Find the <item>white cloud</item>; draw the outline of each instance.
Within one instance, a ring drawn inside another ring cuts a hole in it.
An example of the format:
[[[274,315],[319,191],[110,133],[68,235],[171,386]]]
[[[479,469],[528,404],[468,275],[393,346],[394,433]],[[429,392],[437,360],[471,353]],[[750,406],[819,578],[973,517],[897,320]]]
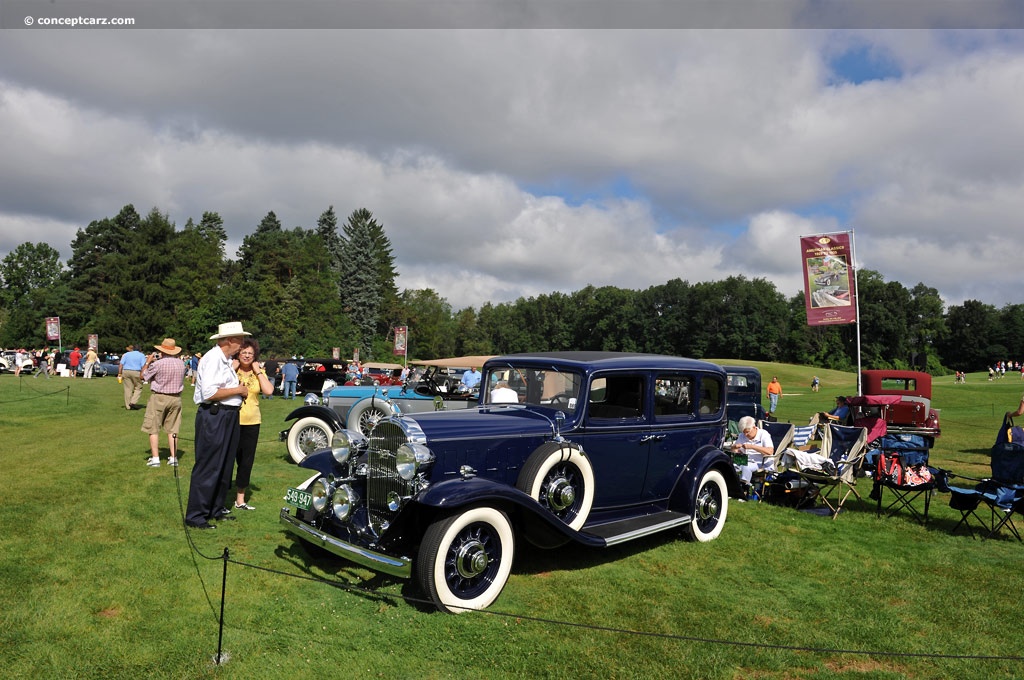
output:
[[[157,206],[180,225],[206,211],[221,212],[230,236],[229,255],[270,209],[286,227],[310,227],[329,204],[343,221],[355,208],[370,208],[394,243],[402,287],[432,287],[456,308],[596,285],[642,288],[678,277],[694,282],[739,274],[770,279],[787,296],[800,290],[798,235],[854,228],[860,263],[910,287],[922,280],[954,303],[973,295],[998,306],[1015,300],[1011,247],[1023,196],[1024,43],[1019,32],[836,31],[301,31],[14,32],[0,46],[0,256],[26,240],[46,239],[67,257],[75,230],[133,203],[141,213]],[[856,84],[836,82],[828,64],[839,48],[865,47],[896,65],[899,76]]]

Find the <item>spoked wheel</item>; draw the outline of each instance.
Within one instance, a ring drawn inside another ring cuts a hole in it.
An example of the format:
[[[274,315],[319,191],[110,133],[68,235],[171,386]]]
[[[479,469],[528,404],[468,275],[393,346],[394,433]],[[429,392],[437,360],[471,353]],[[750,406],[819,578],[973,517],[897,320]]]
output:
[[[319,418],[308,416],[297,420],[290,429],[287,439],[288,454],[295,463],[299,463],[316,450],[329,448],[333,430],[326,422]]]
[[[714,539],[721,533],[726,520],[728,508],[728,499],[726,483],[721,473],[716,470],[709,470],[703,476],[698,487],[692,514],[693,518],[688,527],[688,534],[690,539],[700,542],[706,542]]]
[[[346,422],[348,429],[360,431],[363,435],[369,436],[370,432],[377,423],[390,415],[390,412],[384,408],[371,402],[367,402],[353,407],[347,418]]]
[[[541,446],[532,454],[523,467],[516,484],[517,488],[531,496],[573,529],[580,530],[586,522],[593,502],[595,486],[592,468],[586,456],[577,448],[563,444],[551,442]]]
[[[510,521],[505,513],[495,508],[483,506],[470,509],[436,521],[430,525],[424,535],[417,561],[417,576],[421,587],[439,610],[451,613],[460,613],[466,610],[486,608],[497,598],[506,583],[511,570],[514,552],[514,537]]]

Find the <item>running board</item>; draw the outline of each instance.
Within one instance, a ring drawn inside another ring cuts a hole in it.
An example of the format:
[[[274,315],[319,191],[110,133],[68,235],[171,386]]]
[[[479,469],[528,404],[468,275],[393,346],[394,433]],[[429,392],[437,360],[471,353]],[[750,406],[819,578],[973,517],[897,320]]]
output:
[[[583,532],[603,539],[608,546],[619,544],[673,528],[687,525],[692,521],[692,517],[687,514],[668,511],[664,511],[642,517],[586,527]]]

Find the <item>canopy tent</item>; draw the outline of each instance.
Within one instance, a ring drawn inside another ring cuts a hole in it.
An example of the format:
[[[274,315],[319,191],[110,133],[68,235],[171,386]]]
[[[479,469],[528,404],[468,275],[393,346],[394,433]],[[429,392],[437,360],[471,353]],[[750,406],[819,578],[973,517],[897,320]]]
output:
[[[481,367],[483,363],[497,355],[478,355],[474,356],[455,357],[424,360],[412,360],[408,363],[423,366],[434,366],[444,368],[456,368]]]

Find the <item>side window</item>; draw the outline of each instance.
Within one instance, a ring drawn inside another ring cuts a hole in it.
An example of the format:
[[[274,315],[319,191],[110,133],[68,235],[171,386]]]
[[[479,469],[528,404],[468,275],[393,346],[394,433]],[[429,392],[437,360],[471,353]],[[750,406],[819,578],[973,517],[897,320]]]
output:
[[[606,419],[637,419],[643,417],[645,410],[644,400],[645,394],[643,377],[631,375],[609,375],[611,376],[595,378],[592,382],[589,398],[589,414],[591,418]]]
[[[694,405],[695,387],[696,382],[693,376],[677,375],[659,375],[655,382],[655,418],[669,418],[675,416],[692,416],[695,411]]]
[[[724,401],[724,392],[723,385],[719,380],[708,375],[702,377],[700,384],[699,414],[706,415],[718,413],[722,408]]]

